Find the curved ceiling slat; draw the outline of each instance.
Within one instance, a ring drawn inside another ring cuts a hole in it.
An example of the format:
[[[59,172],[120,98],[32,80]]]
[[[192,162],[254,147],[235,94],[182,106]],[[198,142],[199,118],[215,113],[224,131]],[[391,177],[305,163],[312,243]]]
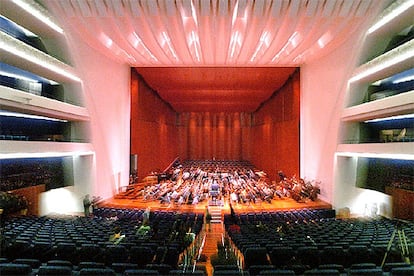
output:
[[[302,55],[306,50],[312,47],[320,37],[315,37],[318,29],[326,31],[327,26],[333,22],[345,29],[354,25],[354,20],[360,20],[369,7],[370,0],[304,0],[268,0],[264,1],[238,0],[223,1],[219,0],[179,0],[175,1],[163,0],[136,0],[120,1],[98,0],[56,1],[60,4],[53,5],[54,0],[45,0],[52,6],[61,6],[57,11],[58,18],[64,21],[71,19],[78,19],[77,29],[93,34],[96,28],[103,27],[106,34],[124,53],[124,62],[134,66],[152,66],[157,63],[163,66],[181,66],[197,64],[201,66],[242,66],[257,65],[261,66],[284,65],[300,65],[314,54],[323,53],[324,49],[315,49],[313,54]],[[286,49],[295,33],[300,34],[301,42],[294,55],[278,55],[278,51]],[[148,50],[137,50],[127,38],[135,33]],[[342,39],[342,32],[333,28],[330,32],[331,40]],[[88,39],[96,41],[92,44],[104,43],[97,34]],[[88,23],[94,18],[99,18],[99,26]],[[301,55],[306,57],[299,62],[294,60]],[[310,36],[309,31],[315,34]],[[142,55],[147,55],[143,60]]]
[[[254,110],[275,91],[279,89],[296,69],[294,68],[327,54],[349,38],[355,30],[362,27],[372,4],[379,1],[365,0],[119,0],[74,0],[66,1],[44,0],[58,20],[75,32],[92,47],[103,54],[137,69],[151,86],[179,112],[207,110],[218,110],[217,106],[227,105],[229,109],[235,110],[237,102],[239,111]],[[159,79],[162,74],[164,79],[168,74],[185,76],[185,85],[172,78],[169,82]],[[274,75],[269,79],[259,75],[267,70]],[[239,81],[238,86],[228,87],[233,79]],[[271,88],[255,89],[265,83],[270,84]],[[276,72],[272,70],[276,67],[289,67]],[[144,68],[154,68],[154,72],[145,71]],[[227,101],[230,94],[233,98],[233,102]],[[226,68],[218,73],[210,71]],[[174,67],[174,74],[167,70]],[[261,72],[257,76],[250,71]],[[242,91],[255,91],[249,94]],[[390,0],[381,0],[382,4]],[[181,88],[184,93],[177,93]],[[255,83],[253,87],[247,83]]]

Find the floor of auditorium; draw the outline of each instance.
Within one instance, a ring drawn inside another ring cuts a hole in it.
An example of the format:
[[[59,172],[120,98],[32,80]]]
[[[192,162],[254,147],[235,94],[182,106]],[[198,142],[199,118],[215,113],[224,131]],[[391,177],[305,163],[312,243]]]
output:
[[[333,207],[330,204],[318,199],[315,201],[308,200],[304,202],[297,202],[290,198],[279,199],[274,200],[270,203],[264,202],[252,204],[233,204],[233,208],[236,213],[254,212],[273,211],[279,211],[296,209],[329,209]],[[207,203],[200,203],[196,205],[180,205],[180,206],[172,204],[166,205],[162,205],[157,201],[147,201],[132,199],[118,199],[112,198],[100,204],[101,206],[117,208],[133,208],[142,209],[150,207],[152,211],[160,210],[182,212],[187,212],[204,213]],[[210,261],[211,260],[211,256],[217,253],[217,242],[221,240],[225,232],[222,220],[225,213],[230,213],[230,206],[227,200],[217,206],[210,206],[210,210],[221,210],[221,222],[211,224],[211,231],[205,231],[206,238],[202,252],[206,257],[206,262],[200,263],[200,264],[205,266],[207,274],[209,276],[213,275],[213,268]]]

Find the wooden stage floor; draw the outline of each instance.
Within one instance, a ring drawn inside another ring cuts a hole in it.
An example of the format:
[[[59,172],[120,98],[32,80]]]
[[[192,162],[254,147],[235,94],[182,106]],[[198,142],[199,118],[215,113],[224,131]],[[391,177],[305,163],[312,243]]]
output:
[[[291,198],[273,199],[271,203],[263,202],[251,204],[233,204],[233,208],[236,213],[270,211],[278,211],[298,209],[331,209],[332,205],[319,199],[315,201],[308,200],[304,202],[297,202]],[[122,199],[110,198],[98,204],[103,207],[123,208],[128,209],[128,208],[143,209],[150,207],[152,211],[158,210],[188,212],[204,213],[207,202],[201,202],[196,205],[192,205],[160,204],[159,201],[146,201],[138,199]],[[230,213],[230,208],[228,200],[226,200],[222,206],[223,213]]]

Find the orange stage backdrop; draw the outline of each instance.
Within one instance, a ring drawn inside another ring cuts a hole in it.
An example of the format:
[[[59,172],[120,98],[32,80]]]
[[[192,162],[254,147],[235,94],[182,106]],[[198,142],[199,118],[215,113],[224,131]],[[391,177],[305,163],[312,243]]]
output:
[[[165,169],[174,158],[178,156],[178,151],[179,145],[178,140],[175,111],[158,96],[155,92],[150,89],[134,70],[131,70],[131,154],[138,154],[138,162],[137,166],[138,174],[138,178],[142,179],[152,171]]]
[[[248,147],[242,146],[247,144],[248,135],[241,135],[250,129],[250,114],[246,113],[221,113],[200,112],[196,113],[180,113],[178,116],[178,122],[180,142],[180,156],[185,159],[206,159],[235,160],[249,159],[248,151]]]
[[[255,113],[235,112],[193,112],[177,113],[151,89],[145,83],[135,70],[132,70],[131,91],[131,154],[138,154],[138,177],[142,179],[151,171],[157,169],[163,170],[178,155],[182,160],[189,159],[246,160],[251,161],[255,166],[268,172],[271,179],[276,179],[278,170],[282,170],[288,175],[299,174],[299,98],[300,94],[299,73],[298,71],[287,81],[285,85],[268,100]]]
[[[251,141],[252,149],[251,157],[250,161],[257,167],[262,169],[268,173],[272,179],[277,179],[277,171],[282,170],[286,175],[290,176],[295,174],[299,177],[300,143],[300,85],[299,72],[296,72],[279,91],[274,94],[258,111],[254,113],[254,118]]]

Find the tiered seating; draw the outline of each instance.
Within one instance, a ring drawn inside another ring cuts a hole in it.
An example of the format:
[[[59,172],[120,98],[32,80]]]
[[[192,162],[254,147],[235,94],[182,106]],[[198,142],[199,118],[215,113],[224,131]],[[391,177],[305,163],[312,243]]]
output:
[[[398,222],[384,218],[370,219],[336,219],[334,210],[292,210],[294,211],[278,212],[243,213],[232,215],[225,215],[225,224],[227,232],[233,243],[244,258],[244,268],[257,272],[262,265],[262,270],[292,270],[297,274],[314,275],[338,275],[345,272],[355,275],[370,270],[374,273],[390,272],[391,263],[399,263],[392,268],[397,269],[399,265],[408,270],[413,269],[414,267],[403,263],[401,257],[398,238],[394,239],[386,260],[387,265],[381,266],[388,245]],[[397,226],[403,229],[410,247],[414,248],[414,222],[408,222]],[[360,263],[369,264],[365,266],[359,267]],[[269,269],[269,265],[274,267]],[[332,274],[332,270],[337,271]]]
[[[7,220],[4,229],[4,246],[1,253],[5,264],[0,266],[0,275],[7,275],[6,271],[21,270],[22,274],[35,272],[41,275],[69,275],[75,271],[81,275],[105,275],[122,274],[135,275],[141,270],[151,270],[160,274],[168,274],[170,270],[178,269],[178,257],[189,244],[182,236],[191,229],[197,235],[202,228],[203,214],[181,213],[158,211],[150,212],[150,225],[152,229],[152,235],[146,236],[136,236],[137,227],[141,224],[143,210],[128,210],[109,208],[100,208],[95,211],[95,217],[91,218],[73,216],[57,217],[18,217]],[[127,237],[118,244],[114,244],[108,241],[114,226],[119,226]]]

